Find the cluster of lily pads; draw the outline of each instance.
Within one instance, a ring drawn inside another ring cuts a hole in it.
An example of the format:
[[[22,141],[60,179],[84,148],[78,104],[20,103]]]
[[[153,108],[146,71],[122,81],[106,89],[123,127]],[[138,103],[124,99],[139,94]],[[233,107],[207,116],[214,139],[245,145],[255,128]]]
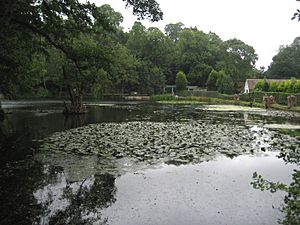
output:
[[[92,124],[87,126],[56,133],[45,139],[40,147],[44,150],[49,151],[61,151],[69,153],[88,155],[96,155],[106,158],[117,158],[129,157],[139,161],[146,161],[150,163],[159,160],[176,163],[201,162],[220,154],[232,157],[244,154],[252,154],[257,152],[272,151],[286,151],[292,149],[299,148],[299,141],[296,139],[265,128],[254,126],[250,127],[243,125],[218,123],[220,124],[215,124],[204,121],[172,122],[156,122],[138,121],[140,122],[110,123]]]

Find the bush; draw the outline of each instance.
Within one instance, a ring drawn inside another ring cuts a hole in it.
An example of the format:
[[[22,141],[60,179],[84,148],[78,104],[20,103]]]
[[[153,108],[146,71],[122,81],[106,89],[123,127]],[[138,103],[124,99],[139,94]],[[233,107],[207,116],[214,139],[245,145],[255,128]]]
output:
[[[275,102],[279,104],[285,105],[289,104],[287,102],[287,97],[291,95],[291,93],[272,92],[262,92],[257,91],[253,92],[253,98],[255,102],[262,102],[264,94],[271,95],[275,98]],[[300,94],[293,94],[295,95],[297,99],[297,103],[299,104],[300,100]]]
[[[42,87],[39,87],[36,94],[37,96],[42,98],[46,98],[50,96],[50,92],[46,89]]]
[[[276,92],[278,90],[279,84],[280,83],[272,82],[271,82],[269,87],[269,91],[272,92]]]
[[[240,95],[240,100],[242,101],[253,102],[254,100],[253,93],[244,93]]]
[[[262,81],[258,81],[256,85],[255,86],[254,91],[274,92],[296,93],[299,93],[300,91],[300,80],[296,80],[295,78],[291,78],[291,80],[284,81],[279,83],[277,82],[272,82],[268,83],[265,79]]]
[[[259,80],[256,84],[254,88],[254,91],[262,91],[264,81],[263,80]]]
[[[176,81],[175,79],[176,86],[176,90],[178,91],[185,90],[187,86],[187,81],[188,83],[185,73],[183,71],[179,71],[176,76]]]

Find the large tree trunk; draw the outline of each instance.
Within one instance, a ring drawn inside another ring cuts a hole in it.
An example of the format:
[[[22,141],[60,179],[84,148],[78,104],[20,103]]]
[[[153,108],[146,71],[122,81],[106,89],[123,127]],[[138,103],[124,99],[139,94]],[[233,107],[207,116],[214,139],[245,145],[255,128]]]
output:
[[[68,105],[65,101],[64,104],[65,107],[63,113],[66,114],[82,114],[87,113],[87,111],[86,107],[83,103],[83,93],[81,90],[75,89],[71,89],[71,87],[68,87],[69,91],[70,99],[71,103],[69,104]]]
[[[83,93],[82,88],[72,88],[69,84],[67,87],[70,98],[71,104],[66,104],[68,103],[64,102],[64,109],[63,114],[71,114],[75,115],[87,113],[87,111],[86,107],[83,103]],[[66,80],[66,75],[64,67],[63,68],[63,73]]]

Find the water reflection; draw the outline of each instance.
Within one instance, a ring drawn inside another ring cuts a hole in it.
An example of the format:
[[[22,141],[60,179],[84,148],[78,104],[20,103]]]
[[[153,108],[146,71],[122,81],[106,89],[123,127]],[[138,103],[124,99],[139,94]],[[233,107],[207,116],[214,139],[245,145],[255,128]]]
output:
[[[94,123],[115,123],[133,121],[170,122],[181,122],[202,121],[220,129],[219,123],[245,127],[245,119],[247,127],[260,127],[264,123],[287,123],[300,124],[299,117],[295,116],[277,114],[273,112],[269,114],[250,113],[246,114],[234,112],[221,113],[198,110],[193,106],[129,105],[117,105],[110,107],[91,106],[88,114],[82,117],[65,118],[61,113],[61,106],[44,104],[39,106],[29,103],[33,105],[20,104],[23,108],[15,109],[12,104],[9,109],[13,114],[6,115],[4,121],[0,122],[0,225],[10,224],[100,224],[111,223],[106,219],[109,214],[103,215],[104,209],[115,209],[116,215],[120,215],[116,199],[121,202],[122,211],[130,223],[141,224],[138,216],[149,215],[143,220],[146,224],[155,221],[158,225],[162,219],[175,212],[179,219],[192,222],[200,217],[207,218],[212,218],[216,215],[210,212],[206,214],[207,205],[191,205],[193,198],[200,203],[207,194],[214,196],[215,203],[210,205],[210,210],[215,209],[216,205],[223,204],[228,224],[232,224],[229,217],[236,215],[236,209],[245,203],[243,199],[247,195],[255,208],[259,202],[259,207],[268,207],[273,199],[259,194],[253,198],[248,194],[249,189],[244,189],[249,183],[245,176],[250,177],[255,168],[248,169],[249,176],[242,171],[248,166],[243,163],[234,166],[233,161],[241,159],[237,156],[232,160],[227,158],[227,164],[218,171],[226,171],[219,176],[213,172],[220,165],[218,161],[206,171],[197,173],[203,163],[191,165],[179,179],[176,172],[181,173],[182,166],[175,167],[169,166],[175,170],[169,171],[156,183],[143,171],[149,167],[148,163],[126,158],[113,159],[96,156],[85,157],[74,154],[67,154],[63,155],[57,151],[40,152],[37,146],[39,140],[61,131]],[[220,195],[215,195],[216,185],[220,185],[219,190],[226,184],[229,189],[236,185],[237,192],[247,190],[238,195],[241,199],[230,209],[225,207],[235,193],[230,196],[226,190]],[[257,145],[256,149],[262,149],[268,141],[270,136],[261,135],[260,129],[247,130],[253,136],[258,136],[249,142]],[[283,177],[288,177],[290,170],[282,172],[285,165],[278,166],[275,172],[274,167],[274,158],[267,157],[270,161],[258,161],[262,166],[270,165],[270,176],[275,175],[281,171]],[[238,170],[246,178],[239,181],[234,177],[230,180],[224,178]],[[165,199],[165,207],[157,208],[156,194]],[[257,213],[261,213],[257,221],[265,216],[259,209],[247,212],[249,217],[255,217]],[[132,203],[140,209],[128,214],[128,206]],[[152,193],[151,206],[151,213],[147,213],[149,196],[147,190]],[[130,199],[121,193],[129,193],[133,184],[140,192],[131,191]],[[212,151],[212,156],[203,161],[213,162],[216,154]],[[287,155],[283,154],[281,158],[291,161],[292,154]],[[141,182],[143,186],[137,183],[131,183],[127,180],[128,176],[134,180]],[[124,224],[123,217],[116,218],[120,224]],[[229,141],[228,148],[234,148],[232,144],[235,140]],[[175,193],[171,202],[168,193]],[[224,217],[219,217],[216,223],[224,221]],[[154,171],[159,174],[161,170],[156,166]],[[292,159],[299,162],[298,154]],[[195,211],[202,207],[202,214]],[[173,174],[168,181],[164,177]],[[195,182],[202,183],[203,190]],[[272,214],[265,220],[275,218]],[[219,141],[224,139],[224,135],[220,135]],[[277,147],[287,150],[285,145]],[[187,191],[179,191],[182,186]],[[207,219],[203,224],[211,224]],[[267,198],[267,204],[261,204]],[[263,134],[269,135],[268,129]],[[199,138],[204,135],[199,131]],[[121,186],[123,181],[128,186]],[[177,152],[185,152],[181,148]],[[193,186],[193,194],[189,194]],[[169,208],[172,201],[172,210]],[[133,220],[130,215],[136,216]],[[204,146],[211,145],[207,142]]]
[[[40,216],[39,225],[55,224],[94,224],[95,221],[98,224],[106,224],[106,218],[102,218],[101,211],[104,208],[108,207],[116,201],[115,196],[116,189],[115,186],[115,177],[112,175],[107,173],[103,174],[97,174],[75,181],[69,180],[64,171],[57,171],[46,167],[43,172],[49,179],[45,186],[41,187],[33,193],[33,195],[37,201],[37,203],[41,205],[44,211]]]
[[[67,129],[75,128],[86,125],[87,123],[86,124],[87,119],[87,115],[85,114],[81,114],[83,115],[65,115],[64,122],[64,127]]]

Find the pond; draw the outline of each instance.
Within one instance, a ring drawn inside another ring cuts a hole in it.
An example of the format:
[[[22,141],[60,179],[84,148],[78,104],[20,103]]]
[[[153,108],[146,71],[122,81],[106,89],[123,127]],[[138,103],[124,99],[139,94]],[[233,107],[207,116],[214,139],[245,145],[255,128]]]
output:
[[[300,168],[294,163],[288,163],[279,156],[290,151],[299,151],[299,137],[300,115],[295,113],[238,107],[186,105],[163,105],[141,102],[87,102],[89,111],[87,115],[65,117],[61,113],[63,106],[62,101],[3,101],[2,106],[7,113],[4,120],[0,122],[0,224],[87,224],[134,225],[219,224],[264,224],[268,225],[275,224],[284,216],[280,210],[286,193],[279,191],[273,193],[256,190],[251,185],[253,172],[263,174],[266,179],[291,184],[293,170]]]

